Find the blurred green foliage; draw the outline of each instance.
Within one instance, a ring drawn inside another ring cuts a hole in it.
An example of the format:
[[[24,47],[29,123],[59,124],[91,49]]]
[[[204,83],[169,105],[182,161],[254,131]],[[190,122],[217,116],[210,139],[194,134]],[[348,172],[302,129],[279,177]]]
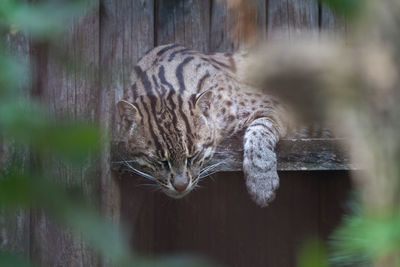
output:
[[[325,245],[322,241],[317,238],[308,238],[302,245],[298,253],[297,262],[297,267],[328,267],[327,253]]]
[[[330,261],[333,266],[372,266],[375,261],[379,259],[384,259],[388,256],[387,262],[387,266],[400,266],[400,214],[396,213],[378,214],[374,215],[370,214],[367,215],[363,213],[359,201],[352,200],[348,203],[352,210],[344,218],[341,224],[334,232],[331,237],[330,244],[332,251]]]
[[[22,143],[29,145],[37,151],[43,153],[54,155],[71,162],[80,162],[88,156],[88,153],[98,149],[100,137],[100,131],[93,125],[83,122],[79,123],[59,118],[52,118],[45,113],[39,106],[29,101],[23,101],[2,103],[0,107],[0,126],[3,136],[15,139]]]
[[[36,266],[32,264],[28,261],[19,256],[12,253],[6,252],[1,252],[0,250],[0,266],[9,267],[7,266],[18,267],[34,267]]]
[[[10,39],[21,35],[41,43],[49,42],[63,32],[68,24],[81,15],[84,10],[90,10],[91,1],[75,0],[27,1],[11,0],[0,0],[0,136],[5,143],[14,146],[17,150],[28,151],[35,158],[57,158],[66,164],[87,162],[89,156],[93,157],[101,150],[100,144],[107,141],[98,126],[82,121],[78,121],[49,115],[43,106],[29,98],[28,94],[30,72],[28,60],[20,56],[14,47],[10,47]],[[34,166],[32,162],[28,166],[20,156],[7,155],[7,163],[0,167],[0,212],[7,212],[22,208],[40,208],[66,229],[80,236],[96,251],[117,266],[195,266],[209,266],[209,263],[189,257],[165,257],[157,259],[150,259],[135,255],[130,250],[127,242],[118,227],[105,219],[97,212],[98,208],[88,206],[80,190],[72,190],[56,183],[41,170],[40,166]],[[0,266],[31,266],[30,260],[21,257],[10,251],[0,251]],[[0,159],[4,159],[4,155],[0,155]]]
[[[364,4],[365,4],[365,0],[322,0],[322,2],[328,5],[331,9],[339,14],[344,16],[348,18],[352,18],[358,15],[359,13],[362,9]]]
[[[29,3],[28,1],[20,0],[2,0],[0,3],[0,24],[7,27],[10,32],[14,34],[20,30],[27,31],[32,36],[42,40],[46,38],[53,38],[65,30],[65,25],[77,16],[82,15],[82,12],[94,1],[84,0],[69,0],[35,1],[35,3]]]

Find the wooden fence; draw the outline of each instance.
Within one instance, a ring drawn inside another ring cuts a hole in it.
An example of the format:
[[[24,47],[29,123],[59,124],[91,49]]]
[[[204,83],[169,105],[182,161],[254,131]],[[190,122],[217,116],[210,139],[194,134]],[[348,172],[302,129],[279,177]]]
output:
[[[100,207],[103,213],[116,223],[122,221],[132,230],[130,239],[133,249],[149,254],[172,252],[194,252],[230,266],[295,266],[296,251],[305,239],[312,236],[319,236],[326,239],[343,214],[343,203],[351,186],[347,171],[281,172],[281,185],[275,201],[270,207],[261,209],[252,202],[246,192],[242,174],[238,172],[221,173],[203,183],[204,188],[191,194],[187,198],[177,201],[137,186],[139,182],[133,177],[117,177],[110,169],[110,148],[106,147],[101,159],[93,158],[79,170],[74,170],[60,162],[51,162],[52,168],[48,170],[54,179],[68,186],[81,185],[92,202]],[[31,59],[35,78],[31,84],[30,94],[40,99],[52,113],[66,115],[99,123],[113,132],[115,128],[115,103],[121,97],[123,88],[129,86],[129,77],[134,65],[145,52],[156,45],[176,42],[200,51],[233,51],[236,47],[227,35],[235,19],[223,2],[215,0],[98,0],[100,4],[94,9],[89,9],[86,16],[73,24],[62,38],[50,46],[31,42],[24,37],[14,37],[10,41],[20,53]],[[90,266],[109,265],[84,246],[80,238],[60,228],[40,210],[31,210],[0,217],[0,247],[14,248],[33,259],[42,266]],[[322,29],[336,34],[344,31],[344,23],[334,17],[326,7],[313,0],[256,0],[257,7],[255,16],[265,38],[284,38],[294,40],[308,30],[314,30],[316,38]],[[68,73],[63,69],[59,68],[54,56],[61,54],[68,59]],[[277,36],[270,34],[278,29],[282,30],[281,35]]]

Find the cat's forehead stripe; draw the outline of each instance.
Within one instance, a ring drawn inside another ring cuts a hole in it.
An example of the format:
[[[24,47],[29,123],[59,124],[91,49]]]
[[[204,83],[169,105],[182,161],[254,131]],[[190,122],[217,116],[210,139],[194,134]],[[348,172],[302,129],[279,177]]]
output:
[[[190,57],[187,57],[177,66],[176,71],[176,77],[178,82],[179,88],[179,92],[182,93],[185,89],[185,84],[183,74],[184,68],[188,63],[194,59],[194,57],[192,56],[188,56]]]
[[[142,104],[145,111],[147,115],[148,121],[148,129],[151,135],[153,140],[156,147],[157,152],[158,151],[162,150],[162,148],[161,144],[158,139],[156,134],[155,134],[152,122],[155,121],[151,119],[151,117],[149,109],[148,109],[146,104],[143,100]]]

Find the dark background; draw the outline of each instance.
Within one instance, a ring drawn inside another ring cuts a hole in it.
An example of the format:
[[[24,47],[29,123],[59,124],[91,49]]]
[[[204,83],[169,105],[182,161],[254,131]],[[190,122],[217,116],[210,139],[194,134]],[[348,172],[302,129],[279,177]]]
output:
[[[314,171],[312,172],[280,172],[281,184],[275,200],[269,207],[261,208],[254,203],[246,191],[243,174],[239,172],[221,173],[205,180],[200,184],[204,187],[180,200],[175,200],[139,185],[147,182],[133,177],[123,177],[122,182],[122,218],[134,231],[130,238],[132,246],[146,254],[189,252],[206,256],[228,266],[295,266],[297,251],[309,238],[318,237],[327,240],[329,235],[338,224],[346,208],[346,202],[351,186],[347,171]]]

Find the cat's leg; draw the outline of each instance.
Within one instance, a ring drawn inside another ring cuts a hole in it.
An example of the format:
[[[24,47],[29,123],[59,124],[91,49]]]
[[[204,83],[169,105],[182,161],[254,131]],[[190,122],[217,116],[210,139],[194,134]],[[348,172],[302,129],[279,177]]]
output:
[[[246,183],[248,191],[255,202],[259,205],[264,207],[276,197],[274,192],[279,186],[279,178],[277,174],[277,161],[275,151],[275,146],[278,141],[280,136],[279,131],[279,127],[271,120],[267,118],[260,118],[253,121],[248,127],[245,132],[243,141],[244,145],[243,170],[245,175]]]

